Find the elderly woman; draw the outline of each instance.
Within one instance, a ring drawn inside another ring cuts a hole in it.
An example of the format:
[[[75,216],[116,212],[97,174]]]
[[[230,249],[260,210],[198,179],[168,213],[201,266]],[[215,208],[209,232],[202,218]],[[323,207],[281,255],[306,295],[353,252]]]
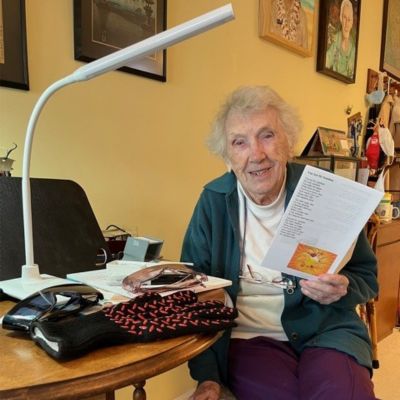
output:
[[[301,124],[294,110],[268,87],[243,87],[234,92],[222,107],[216,119],[209,141],[209,148],[224,159],[230,171],[205,186],[194,212],[183,243],[182,260],[194,263],[195,267],[208,274],[232,280],[232,286],[227,290],[230,298],[238,310],[237,327],[226,332],[214,346],[189,362],[192,377],[200,383],[192,398],[196,400],[218,400],[222,384],[228,386],[238,399],[250,400],[263,399],[375,399],[371,379],[371,353],[369,337],[365,326],[355,311],[356,304],[365,302],[377,294],[376,260],[364,234],[360,234],[351,259],[339,274],[325,274],[312,281],[287,276],[261,266],[261,262],[273,239],[280,221],[304,168],[289,161]]]

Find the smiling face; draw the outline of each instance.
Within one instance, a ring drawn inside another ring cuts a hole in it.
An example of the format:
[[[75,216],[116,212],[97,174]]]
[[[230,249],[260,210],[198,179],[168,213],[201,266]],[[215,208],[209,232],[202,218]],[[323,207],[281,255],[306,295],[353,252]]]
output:
[[[266,110],[253,112],[246,114],[240,114],[233,111],[229,114],[225,123],[227,154],[230,166],[246,192],[255,203],[262,205],[270,204],[277,198],[284,180],[286,166],[289,156],[289,146],[287,136],[282,127],[276,110],[268,107]]]

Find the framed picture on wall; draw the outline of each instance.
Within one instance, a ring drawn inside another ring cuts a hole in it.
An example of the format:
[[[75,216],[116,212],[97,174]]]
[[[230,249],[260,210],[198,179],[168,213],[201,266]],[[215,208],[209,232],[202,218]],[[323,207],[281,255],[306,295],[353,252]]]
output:
[[[259,36],[264,39],[271,41],[303,56],[311,56],[313,51],[313,41],[315,28],[316,14],[316,0],[259,0]]]
[[[382,32],[381,52],[380,61],[380,70],[386,71],[388,75],[400,81],[400,0],[385,0],[383,13]]]
[[[317,64],[317,71],[346,83],[354,83],[356,78],[357,56],[361,4],[361,0],[320,0],[320,7],[318,41]]]
[[[26,32],[25,7],[25,0],[0,0],[0,86],[3,86],[18,89],[29,90]]]
[[[166,0],[147,0],[137,1],[115,0],[74,0],[74,51],[76,60],[89,62],[114,52],[152,36],[166,29]],[[166,50],[163,50],[118,69],[122,71],[166,82]]]

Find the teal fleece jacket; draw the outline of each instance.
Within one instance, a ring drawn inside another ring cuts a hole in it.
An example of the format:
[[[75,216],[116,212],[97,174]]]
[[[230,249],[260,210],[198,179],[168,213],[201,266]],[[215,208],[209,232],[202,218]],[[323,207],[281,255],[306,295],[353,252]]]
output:
[[[321,347],[337,349],[354,357],[362,365],[372,369],[372,359],[370,339],[365,325],[356,312],[356,306],[376,296],[378,291],[376,259],[363,231],[359,236],[351,259],[341,271],[349,280],[348,293],[338,301],[329,305],[323,305],[303,295],[299,287],[298,279],[295,278],[297,287],[292,295],[284,291],[284,308],[281,318],[282,325],[292,347],[299,355],[306,347]],[[181,257],[182,261],[194,263],[195,268],[209,275],[231,280],[233,285],[226,289],[235,304],[239,289],[240,238],[237,181],[233,172],[227,173],[206,185],[196,206],[184,239]],[[189,361],[190,375],[200,383],[206,380],[227,384],[227,355],[231,331],[227,330],[221,338],[210,348]],[[287,191],[285,208],[288,204],[304,168],[303,165],[288,163],[286,186]]]

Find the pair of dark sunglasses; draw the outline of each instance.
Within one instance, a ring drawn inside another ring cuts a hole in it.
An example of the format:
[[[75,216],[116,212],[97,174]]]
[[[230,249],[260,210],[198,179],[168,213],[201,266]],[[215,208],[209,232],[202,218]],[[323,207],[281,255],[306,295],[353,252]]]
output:
[[[28,331],[33,321],[42,320],[57,320],[72,315],[76,314],[88,307],[96,305],[103,297],[102,293],[90,286],[82,284],[67,284],[50,287],[39,291],[24,299],[14,306],[3,318],[2,327],[6,329]]]

